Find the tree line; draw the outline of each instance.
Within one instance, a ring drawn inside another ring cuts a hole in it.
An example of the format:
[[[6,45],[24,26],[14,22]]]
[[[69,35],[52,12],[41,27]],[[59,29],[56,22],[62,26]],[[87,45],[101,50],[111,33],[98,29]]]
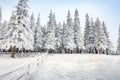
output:
[[[24,52],[31,51],[40,52],[59,53],[83,53],[102,54],[113,54],[114,48],[112,43],[109,37],[108,30],[107,32],[107,27],[104,21],[100,21],[98,17],[95,21],[94,19],[87,14],[86,13],[85,20],[86,18],[84,33],[82,33],[81,28],[79,15],[79,11],[76,9],[74,14],[74,18],[71,17],[71,15],[70,11],[68,11],[67,18],[67,20],[62,23],[61,22],[57,23],[55,13],[54,14],[51,10],[49,16],[49,20],[47,24],[43,26],[41,25],[40,20],[40,14],[38,14],[37,22],[35,22],[36,20],[33,13],[32,13],[30,17],[28,14],[29,10],[28,3],[27,5],[28,0],[19,0],[19,1],[16,7],[15,11],[13,11],[11,17],[9,21],[4,21],[2,24],[2,8],[0,8],[0,36],[1,50],[4,51],[11,51],[14,47],[17,52]],[[117,50],[119,53],[120,49],[119,44]],[[120,45],[120,36],[118,41],[119,43]]]

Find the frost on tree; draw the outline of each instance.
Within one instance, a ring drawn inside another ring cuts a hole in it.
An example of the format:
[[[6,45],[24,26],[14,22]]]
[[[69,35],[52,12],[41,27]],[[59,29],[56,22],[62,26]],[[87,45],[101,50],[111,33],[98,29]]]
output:
[[[17,4],[15,13],[13,18],[11,20],[13,21],[10,21],[9,26],[9,28],[6,34],[6,36],[4,42],[4,46],[3,44],[2,48],[8,50],[12,47],[12,48],[15,47],[20,50],[26,49],[27,50],[33,50],[33,43],[34,41],[32,32],[30,28],[30,23],[29,19],[30,21],[28,14],[28,8],[29,8],[27,4],[27,1],[29,0],[19,0],[18,4]]]
[[[1,40],[3,36],[2,35],[2,8],[0,6],[0,40]]]
[[[111,45],[112,43],[109,44],[109,40],[108,42],[109,38],[108,40],[108,35],[106,31],[104,23],[102,26],[100,21],[97,17],[97,21],[96,19],[95,24],[92,18],[91,17],[91,22],[88,15],[86,15],[86,22],[84,36],[84,45],[86,49],[86,51],[87,49],[89,53],[94,53],[103,54],[107,54],[107,49],[109,49],[108,45],[109,46],[113,46]]]
[[[105,34],[102,26],[100,26],[99,34],[100,32],[99,37],[100,44],[99,49],[100,49],[99,52],[100,53],[106,54],[107,44],[107,38]]]
[[[55,23],[53,22],[55,22],[54,18],[55,20],[53,13],[52,15],[52,11],[51,10],[49,17],[49,21],[47,26],[47,30],[46,37],[45,47],[49,53],[56,51],[55,50]]]
[[[72,20],[71,16],[70,11],[68,11],[67,22],[66,26],[65,30],[66,28],[65,33],[65,43],[64,41],[65,45],[64,43],[65,52],[68,53],[72,53],[72,49],[73,51],[75,49],[74,36],[74,32]]]
[[[61,31],[62,27],[60,22],[55,28],[55,35],[56,41],[55,39],[56,46],[55,46],[58,53],[61,53],[62,43],[62,31],[61,33],[62,29]]]
[[[42,31],[42,51],[43,51],[47,50],[45,49],[45,45],[47,37],[46,38],[47,32],[47,28],[45,24],[41,29]]]
[[[99,54],[99,51],[102,45],[101,42],[101,35],[100,31],[101,27],[100,29],[101,25],[101,23],[99,19],[97,17],[95,24],[95,48],[98,50],[95,52]]]
[[[75,52],[79,53],[81,51],[79,50],[83,48],[83,43],[81,30],[79,17],[79,13],[77,9],[75,10],[75,14],[74,17],[75,15],[74,22],[74,38],[75,46],[77,51]]]
[[[87,52],[91,53],[94,46],[94,25],[93,20],[90,24],[90,19],[88,14],[87,13],[85,17],[86,17],[85,29],[84,34],[84,45],[86,49],[87,50],[89,50]],[[91,23],[92,23],[92,24],[91,25]]]
[[[8,22],[6,21],[4,21],[1,27],[1,35],[3,40],[5,37],[6,32],[5,29],[7,28],[8,24]]]
[[[66,34],[67,27],[66,29],[66,24],[67,23],[63,22],[62,35],[62,53],[65,53],[65,48],[64,50],[65,46],[66,42],[65,44],[66,36],[65,38]]]
[[[30,20],[30,29],[31,29],[33,33],[32,33],[34,36],[35,32],[34,34],[36,26],[35,21],[34,14],[32,12]]]
[[[35,31],[34,34],[35,32],[34,39],[34,50],[37,51],[41,51],[42,49],[42,43],[43,45],[42,41],[42,37],[43,33],[42,32],[42,28],[40,22],[40,15],[39,13],[36,25]]]
[[[112,43],[110,39],[109,38],[109,37],[108,33],[107,28],[104,21],[103,20],[102,25],[106,38],[107,42],[106,54],[113,54],[114,48]]]
[[[97,50],[98,55],[100,53],[105,54],[109,54],[108,49],[109,51],[110,46],[112,50],[112,44],[109,39],[108,36],[108,32],[107,34],[106,28],[104,22],[101,26],[101,23],[99,19],[97,18],[96,22],[95,23],[95,31],[96,29],[95,38],[95,42]]]
[[[119,55],[120,53],[120,24],[119,27],[119,31],[118,42],[117,51]]]

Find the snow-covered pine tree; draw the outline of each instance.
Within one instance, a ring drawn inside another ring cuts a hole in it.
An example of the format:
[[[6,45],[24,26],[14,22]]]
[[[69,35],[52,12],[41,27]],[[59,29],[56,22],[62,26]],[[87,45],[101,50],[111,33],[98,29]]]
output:
[[[65,51],[67,53],[73,53],[71,52],[75,49],[74,36],[74,32],[72,20],[71,16],[70,11],[68,11],[67,20],[67,22],[65,34],[65,43],[64,41],[65,45],[64,43]]]
[[[107,38],[104,32],[104,30],[102,26],[101,25],[99,32],[100,30],[100,37],[99,35],[100,45],[100,51],[99,49],[100,52],[98,53],[105,54],[106,54],[107,44]]]
[[[2,8],[0,6],[0,41],[2,38],[2,30],[1,32],[2,24]]]
[[[8,31],[6,35],[5,41],[3,42],[5,42],[3,46],[1,47],[4,49],[9,50],[11,48],[15,48],[12,50],[18,49],[22,51],[24,50],[22,49],[27,50],[33,50],[33,46],[34,38],[32,32],[30,28],[30,24],[28,12],[28,6],[27,4],[28,0],[19,0],[19,1],[16,7],[15,15],[14,15],[15,17],[12,23],[13,25],[11,26],[9,25],[10,30],[9,28]],[[12,57],[15,57],[13,53]]]
[[[8,23],[8,25],[9,26],[5,27],[5,36],[11,28],[11,26],[15,26],[15,19],[16,21],[15,17],[15,13],[16,12],[12,11],[12,14],[10,19]]]
[[[84,47],[86,48],[86,52],[91,53],[93,52],[94,42],[94,30],[95,32],[94,27],[94,23],[92,19],[91,18],[91,23],[90,20],[89,15],[87,13],[85,17],[86,17],[85,27],[84,36]]]
[[[95,23],[95,43],[96,49],[96,53],[100,54],[107,53],[105,51],[107,46],[107,42],[106,37],[104,31],[104,30],[99,19],[97,18],[96,22]]]
[[[30,28],[32,31],[34,35],[35,33],[34,34],[36,26],[35,22],[34,13],[31,14],[30,23]]]
[[[55,35],[56,41],[55,39],[57,53],[61,53],[62,41],[61,28],[62,27],[60,22],[56,27],[55,30]]]
[[[99,54],[100,44],[101,43],[100,40],[101,39],[100,36],[100,31],[101,23],[99,19],[97,18],[95,22],[95,45],[96,53]]]
[[[117,52],[119,55],[120,53],[120,23],[119,26],[119,30],[118,41]]]
[[[51,10],[49,17],[49,21],[47,26],[47,30],[46,39],[45,48],[46,48],[48,53],[52,53],[55,52],[55,22],[54,24],[55,20],[53,19],[55,19],[52,13],[52,12]]]
[[[89,40],[90,40],[90,45],[91,53],[96,53],[95,38],[95,34],[96,32],[95,28],[95,24],[93,20],[93,18],[91,18],[90,24],[91,28],[91,32]]]
[[[43,25],[42,29],[41,27],[42,33],[42,50],[44,53],[46,49],[45,46],[46,41],[47,29],[46,25]]]
[[[103,20],[102,25],[103,29],[107,40],[107,45],[105,46],[107,46],[106,50],[106,54],[112,54],[112,53],[114,50],[113,44],[112,43],[110,39],[109,40],[109,35],[107,29],[107,28],[104,21]]]
[[[55,32],[55,29],[57,25],[55,13],[53,15],[53,29]]]
[[[82,52],[79,50],[83,48],[83,42],[81,28],[80,26],[79,13],[77,9],[75,11],[74,17],[75,15],[74,22],[74,40],[76,48],[76,52],[78,53]]]
[[[45,45],[47,37],[46,38],[47,33],[47,29],[46,25],[44,25],[41,30],[42,30],[43,35],[42,36],[42,51],[45,52],[46,50]]]
[[[35,51],[41,51],[42,49],[42,36],[43,34],[41,29],[42,29],[40,22],[40,14],[38,14],[38,17],[35,30],[34,41],[34,47]]]
[[[1,35],[3,40],[5,37],[5,33],[6,35],[5,31],[6,27],[7,29],[8,23],[7,21],[4,21],[1,28]]]
[[[64,20],[63,24],[62,33],[61,32],[62,38],[62,53],[65,53],[65,46],[66,42],[65,44],[66,40],[66,29],[67,31],[66,25]]]

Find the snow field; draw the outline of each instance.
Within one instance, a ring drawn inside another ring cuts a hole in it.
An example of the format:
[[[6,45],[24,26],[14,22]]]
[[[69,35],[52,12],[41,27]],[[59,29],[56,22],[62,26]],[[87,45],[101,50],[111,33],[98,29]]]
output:
[[[57,54],[49,56],[48,56],[40,66],[41,67],[37,67],[36,69],[27,80],[119,80],[120,78],[120,58],[119,56],[103,55],[98,55],[86,54],[80,55],[82,54]]]
[[[0,56],[0,67],[1,65],[0,70],[0,80],[23,80],[27,77],[29,76],[30,71],[34,70],[36,67],[37,66],[39,66],[40,62],[41,64],[43,60],[46,55],[47,54],[41,54],[43,55],[40,54],[35,56],[20,58],[15,58],[15,59],[8,57],[11,55],[6,54],[8,55],[4,55]]]

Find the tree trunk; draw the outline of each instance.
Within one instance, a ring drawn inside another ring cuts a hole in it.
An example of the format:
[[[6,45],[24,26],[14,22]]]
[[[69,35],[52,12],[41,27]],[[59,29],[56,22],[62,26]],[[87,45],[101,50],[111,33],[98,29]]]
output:
[[[15,47],[13,47],[11,51],[13,51],[11,53],[11,57],[14,58],[15,58],[15,52],[16,54]]]

